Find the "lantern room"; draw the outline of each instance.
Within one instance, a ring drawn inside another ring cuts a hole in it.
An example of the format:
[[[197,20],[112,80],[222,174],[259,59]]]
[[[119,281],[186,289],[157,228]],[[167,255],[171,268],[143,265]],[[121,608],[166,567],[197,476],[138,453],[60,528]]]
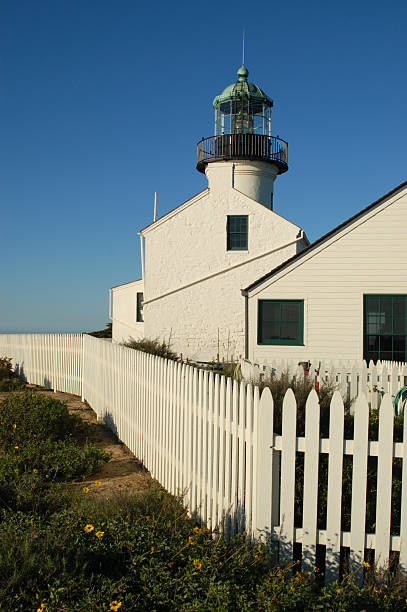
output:
[[[222,93],[214,98],[213,103],[215,114],[215,123],[214,136],[202,139],[198,144],[198,158],[197,169],[203,173],[207,164],[212,161],[239,159],[267,161],[276,165],[278,174],[285,172],[288,168],[287,161],[287,142],[271,135],[271,109],[274,102],[256,85],[247,81],[249,73],[246,67],[242,64],[237,73],[238,80],[224,89]]]

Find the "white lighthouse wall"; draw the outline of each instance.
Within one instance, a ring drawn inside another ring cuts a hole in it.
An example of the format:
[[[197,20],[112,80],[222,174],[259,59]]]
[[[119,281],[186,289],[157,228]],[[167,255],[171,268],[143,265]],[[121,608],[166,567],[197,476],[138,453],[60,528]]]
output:
[[[137,322],[137,293],[143,293],[143,279],[138,280],[112,288],[112,341],[118,343],[129,340],[130,338],[137,339],[144,337],[144,322]]]
[[[145,336],[170,340],[173,350],[191,358],[207,360],[236,357],[244,353],[244,299],[239,290],[304,248],[306,241],[302,229],[232,187],[233,163],[212,164],[209,174],[209,188],[143,230],[145,238],[145,257],[144,328]],[[227,215],[248,215],[248,251],[227,251]]]
[[[249,359],[258,363],[265,364],[276,358],[286,358],[304,361],[314,358],[325,359],[358,360],[363,358],[363,295],[368,294],[407,294],[407,254],[405,229],[407,225],[407,188],[404,187],[339,231],[260,285],[249,292]],[[304,299],[304,342],[302,346],[260,345],[257,338],[258,318],[258,301],[264,299]]]

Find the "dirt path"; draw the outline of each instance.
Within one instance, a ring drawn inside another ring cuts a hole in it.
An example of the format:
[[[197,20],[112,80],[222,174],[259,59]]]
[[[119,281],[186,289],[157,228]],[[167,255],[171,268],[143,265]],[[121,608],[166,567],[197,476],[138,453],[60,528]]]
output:
[[[105,496],[109,496],[121,492],[132,492],[148,490],[154,482],[150,474],[123,443],[119,442],[116,437],[103,421],[97,419],[96,413],[91,409],[87,403],[82,403],[78,396],[60,392],[55,393],[31,385],[27,385],[33,393],[45,394],[66,403],[69,412],[80,416],[90,427],[89,441],[111,454],[111,459],[104,465],[102,470],[87,480],[76,483],[72,483],[68,486],[81,487],[87,487],[92,491]]]

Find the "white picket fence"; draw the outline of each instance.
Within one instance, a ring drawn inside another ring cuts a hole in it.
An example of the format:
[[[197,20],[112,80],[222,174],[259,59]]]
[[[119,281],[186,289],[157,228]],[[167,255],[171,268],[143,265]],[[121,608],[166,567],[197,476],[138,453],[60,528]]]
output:
[[[276,555],[281,560],[293,561],[294,543],[302,544],[302,568],[312,570],[316,563],[317,545],[326,546],[326,578],[331,581],[339,576],[341,547],[349,549],[350,561],[359,567],[367,549],[373,549],[378,565],[385,565],[392,551],[398,551],[401,566],[407,570],[407,444],[393,441],[393,408],[390,395],[385,395],[380,405],[378,441],[368,440],[369,405],[362,393],[354,404],[354,440],[344,440],[344,405],[339,391],[335,391],[330,410],[329,438],[321,439],[319,431],[320,413],[317,393],[313,390],[307,400],[304,438],[296,435],[297,407],[293,392],[289,390],[284,398],[281,434],[275,433],[273,397],[267,387],[259,398],[259,387],[234,381],[213,373],[143,353],[88,336],[20,336],[0,335],[0,356],[11,356],[28,381],[80,394],[170,493],[182,495],[190,512],[212,528],[220,526],[230,534],[246,530],[255,537],[275,541]],[[365,517],[368,457],[377,457],[376,533],[366,533]],[[349,532],[342,532],[342,468],[346,455],[353,456],[352,479],[351,527]],[[318,529],[318,466],[323,454],[329,454],[326,529]],[[391,534],[391,508],[396,502],[392,490],[392,471],[394,459],[403,460],[400,531],[396,534]],[[301,528],[295,525],[296,457],[304,456],[303,517]],[[407,440],[407,418],[402,439]]]
[[[367,365],[365,361],[353,362],[329,361],[310,358],[308,374],[318,384],[325,382],[333,383],[339,390],[344,400],[354,400],[361,392],[366,396],[370,408],[377,409],[380,405],[381,399],[385,394],[389,394],[394,398],[397,392],[407,384],[407,363],[403,363],[383,361]],[[247,382],[256,383],[274,377],[278,378],[286,371],[290,377],[304,377],[304,368],[298,361],[281,359],[276,360],[266,364],[252,363],[246,360],[240,360],[242,378]],[[398,401],[398,411],[402,410],[404,406],[403,398]]]
[[[0,357],[12,357],[16,370],[23,379],[31,383],[77,395],[81,395],[82,387],[83,341],[83,334],[0,334]]]

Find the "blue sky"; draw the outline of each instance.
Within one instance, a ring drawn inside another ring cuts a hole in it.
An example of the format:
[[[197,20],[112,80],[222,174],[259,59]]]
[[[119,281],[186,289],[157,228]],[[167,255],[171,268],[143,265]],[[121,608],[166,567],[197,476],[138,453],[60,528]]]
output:
[[[0,153],[1,241],[2,256],[0,314],[0,331],[86,331],[103,328],[108,318],[108,287],[140,277],[139,229],[152,221],[154,191],[158,190],[158,212],[160,216],[206,186],[206,178],[195,170],[196,141],[213,134],[212,98],[233,81],[241,60],[242,29],[246,27],[246,63],[252,80],[274,98],[273,132],[289,142],[289,171],[275,181],[274,210],[303,227],[312,241],[407,179],[406,58],[405,25],[407,21],[406,1],[340,1],[240,2],[156,2],[72,0],[2,0],[0,17],[1,89],[0,111],[1,131]]]

